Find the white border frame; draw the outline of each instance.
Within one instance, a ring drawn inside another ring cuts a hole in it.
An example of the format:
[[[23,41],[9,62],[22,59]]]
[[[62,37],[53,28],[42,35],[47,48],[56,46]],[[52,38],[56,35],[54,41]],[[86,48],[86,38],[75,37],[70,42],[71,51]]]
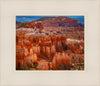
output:
[[[1,42],[0,46],[1,50],[0,56],[1,54],[1,68],[0,66],[1,72],[1,86],[7,86],[12,85],[19,86],[23,85],[30,86],[61,86],[59,85],[64,86],[87,86],[92,85],[99,86],[100,84],[99,80],[100,80],[99,74],[100,76],[100,71],[99,66],[100,68],[100,63],[99,59],[100,55],[99,53],[100,49],[99,43],[100,45],[100,39],[99,34],[100,36],[99,24],[100,22],[98,18],[99,17],[99,2],[98,0],[82,1],[77,1],[79,0],[73,1],[64,1],[66,0],[60,1],[17,1],[7,1],[5,0],[1,1],[1,36],[0,40]],[[15,32],[16,32],[14,28],[15,28],[15,16],[17,15],[84,15],[85,17],[85,71],[16,71],[15,68],[15,44]]]

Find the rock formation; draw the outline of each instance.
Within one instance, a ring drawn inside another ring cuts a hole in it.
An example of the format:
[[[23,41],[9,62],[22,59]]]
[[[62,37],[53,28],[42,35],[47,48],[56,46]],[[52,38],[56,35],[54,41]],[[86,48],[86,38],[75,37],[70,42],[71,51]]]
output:
[[[17,32],[16,39],[17,39],[16,42],[17,45],[16,50],[17,48],[16,54],[16,58],[19,59],[21,59],[19,60],[18,59],[17,62],[17,68],[18,70],[18,65],[19,63],[23,66],[22,63],[21,64],[20,61],[21,60],[22,62],[22,60],[25,61],[26,61],[25,65],[24,66],[27,66],[27,65],[32,66],[32,65],[31,61],[37,63],[38,63],[38,58],[42,58],[42,54],[44,59],[45,56],[45,58],[52,59],[56,52],[60,52],[63,51],[63,48],[66,44],[66,37],[63,35],[53,35],[55,34],[51,35],[48,35],[44,34],[43,36],[43,34],[39,32],[39,34],[29,32],[27,33],[28,30],[25,31],[24,29],[22,34],[21,32],[20,34],[20,30],[18,28],[19,32]],[[19,61],[20,62],[18,63],[18,61]],[[29,61],[29,65],[28,63]],[[26,60],[27,58],[27,61]]]

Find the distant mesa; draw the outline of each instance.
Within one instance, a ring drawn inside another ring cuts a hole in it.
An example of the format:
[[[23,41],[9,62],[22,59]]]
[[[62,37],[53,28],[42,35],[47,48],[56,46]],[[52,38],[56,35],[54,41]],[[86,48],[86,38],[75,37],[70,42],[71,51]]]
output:
[[[46,17],[42,18],[35,21],[42,21],[44,27],[51,27],[49,26],[56,27],[82,27],[83,29],[84,25],[80,23],[78,23],[78,21],[71,18],[65,17]]]
[[[27,23],[28,28],[29,27],[32,27],[33,24],[33,28],[35,23],[41,24],[39,23],[43,24],[43,27],[80,27],[84,28],[84,24],[78,23],[78,21],[71,18],[65,17],[45,17],[41,18],[37,20]],[[17,25],[19,22],[16,22]],[[26,25],[25,26],[26,28]]]

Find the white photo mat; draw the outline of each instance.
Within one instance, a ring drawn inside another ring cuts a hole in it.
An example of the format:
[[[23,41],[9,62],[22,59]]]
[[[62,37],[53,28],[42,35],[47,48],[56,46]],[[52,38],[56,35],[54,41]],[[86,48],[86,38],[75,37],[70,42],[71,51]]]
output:
[[[31,0],[27,1],[23,0],[21,1],[17,0],[13,1],[1,0],[3,1],[0,1],[1,6],[0,13],[0,27],[1,25],[0,32],[0,47],[1,51],[0,56],[0,68],[1,72],[0,77],[0,85],[3,86],[99,86],[100,84],[100,53],[99,55],[100,49],[100,29],[99,22],[100,24],[99,18],[100,20],[99,11],[99,0],[90,0],[86,1],[82,0],[78,0],[74,1],[74,0],[69,1],[69,0],[50,1],[42,0],[44,1],[34,0],[35,1]],[[31,71],[33,70],[16,71],[15,62],[16,62],[15,55],[16,55],[15,51],[16,47],[15,43],[16,31],[16,15],[63,15],[83,15],[85,19],[84,18],[85,22],[84,24],[85,26],[84,30],[85,32],[85,57],[85,67],[84,71],[75,70],[75,71]]]

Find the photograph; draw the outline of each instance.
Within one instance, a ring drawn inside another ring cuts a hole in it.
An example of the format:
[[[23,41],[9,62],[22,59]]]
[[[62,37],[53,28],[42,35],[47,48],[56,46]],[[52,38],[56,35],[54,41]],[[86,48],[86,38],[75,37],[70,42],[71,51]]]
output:
[[[0,86],[100,86],[100,10],[99,12],[100,6],[100,0],[57,0],[21,0],[1,0],[0,3],[1,8],[0,17],[1,30],[0,31],[0,38],[1,42],[0,43],[1,47],[0,52],[1,57],[0,61],[0,78],[1,78],[0,82]]]
[[[54,70],[71,70],[69,71],[78,70],[83,70],[84,72],[84,65],[85,60],[84,53],[85,50],[84,45],[84,37],[85,29],[84,31],[85,22],[84,24],[85,18],[84,20],[85,16],[81,15],[59,15],[37,15],[30,16],[28,15],[16,15],[16,22],[15,20],[16,27],[16,45],[15,43],[16,49],[16,60],[15,58],[16,68],[14,69],[19,70],[49,70],[47,71]]]

